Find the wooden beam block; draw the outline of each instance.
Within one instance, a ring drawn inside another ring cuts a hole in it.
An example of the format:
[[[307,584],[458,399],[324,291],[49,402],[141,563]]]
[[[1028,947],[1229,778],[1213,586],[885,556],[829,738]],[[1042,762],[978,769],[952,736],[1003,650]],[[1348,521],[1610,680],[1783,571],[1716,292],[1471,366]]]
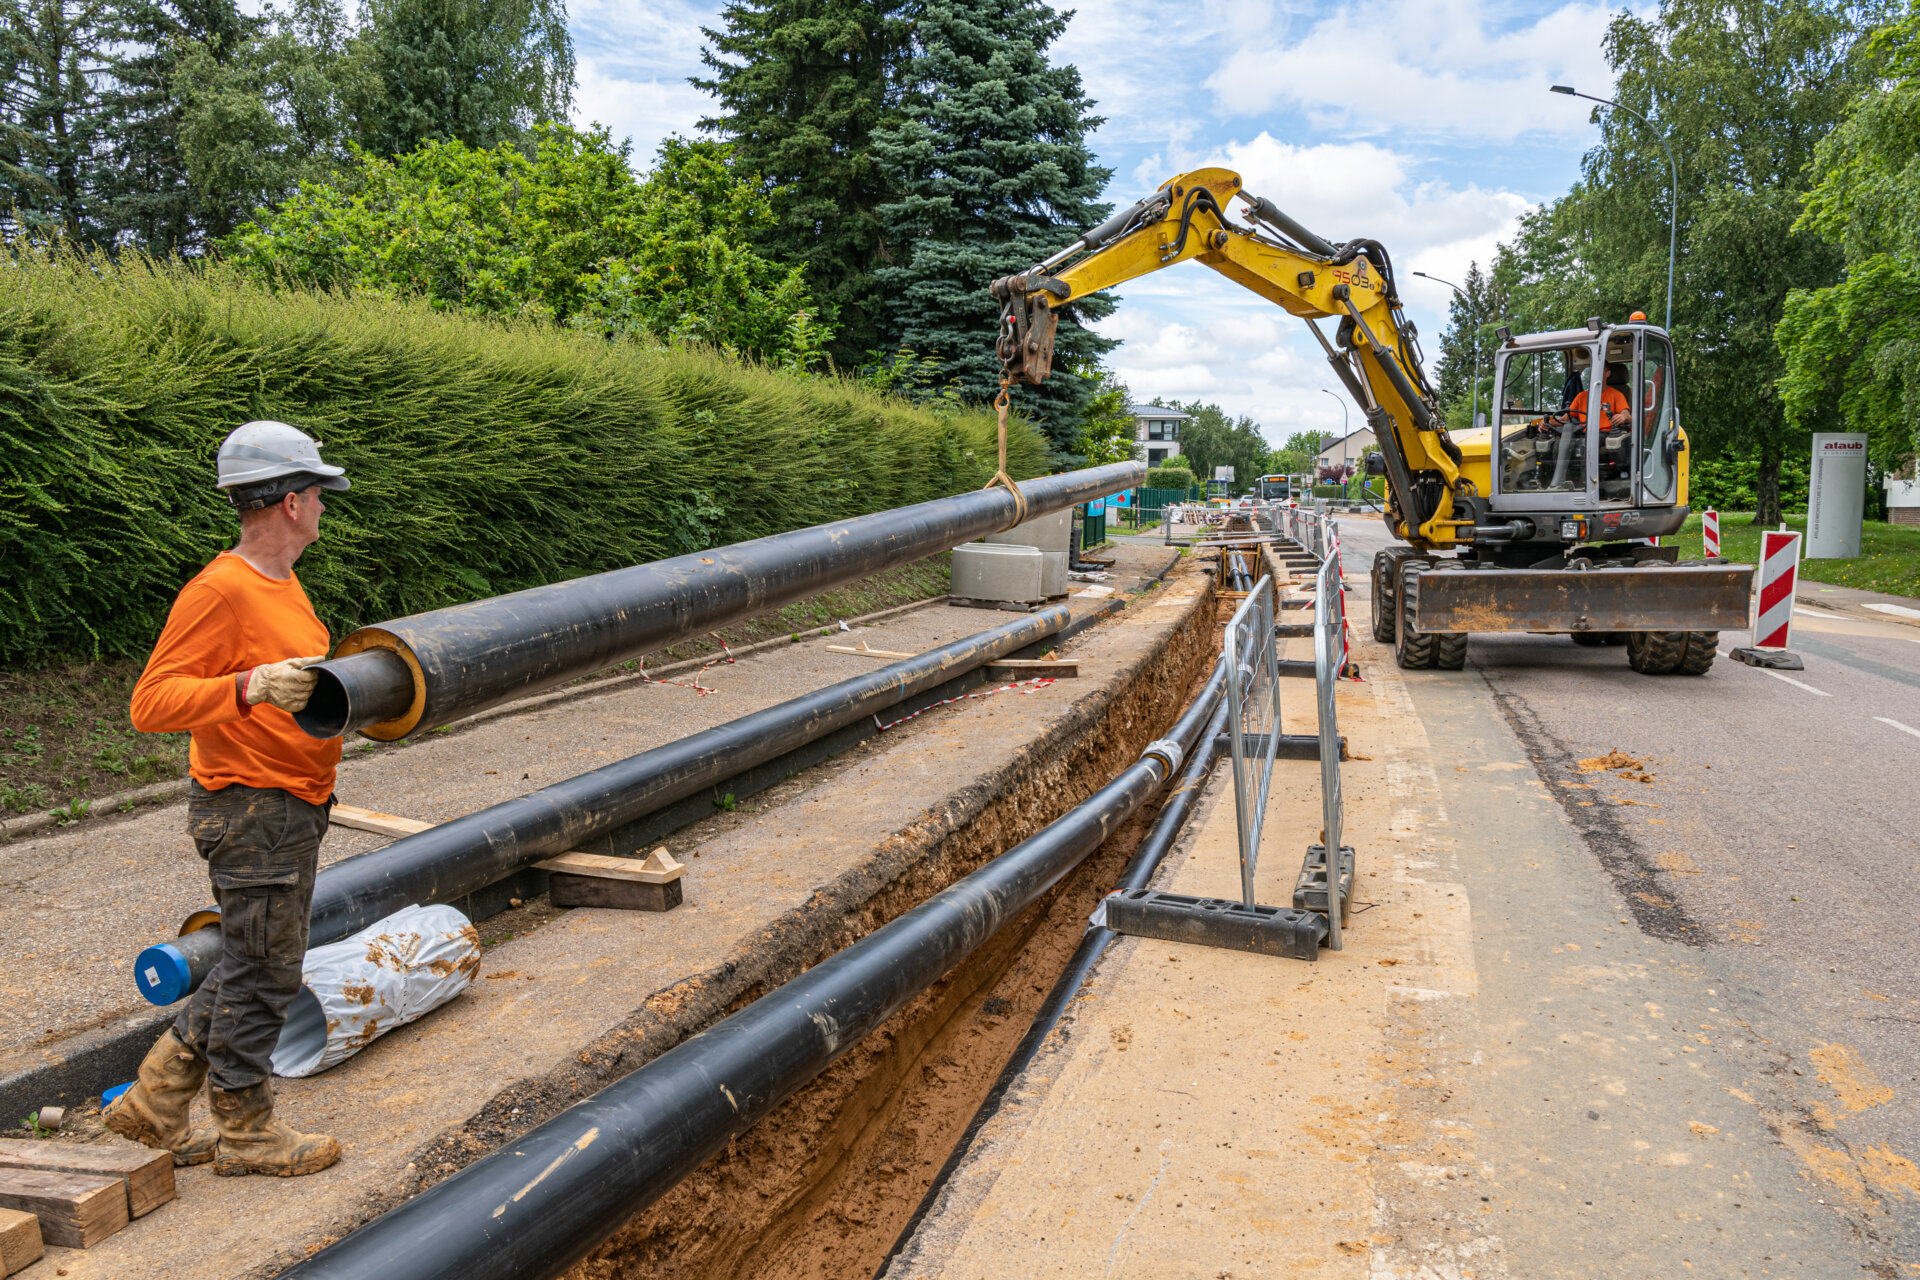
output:
[[[399,837],[415,834],[428,829],[437,824],[397,816],[346,804],[336,803],[329,814],[329,822],[346,827]]]
[[[907,659],[919,656],[918,654],[868,648],[864,643],[858,646],[829,645],[825,647],[829,652],[843,653],[858,656],[895,660]]]
[[[131,1217],[138,1218],[176,1197],[172,1153],[127,1143],[88,1145],[46,1141],[15,1141],[0,1143],[0,1170],[28,1169],[118,1177],[126,1184]]]
[[[683,901],[682,881],[686,868],[660,846],[645,860],[570,852],[535,865],[552,873],[549,893],[554,906],[589,906],[631,910],[666,911]]]
[[[0,1278],[17,1273],[44,1255],[44,1245],[38,1220],[34,1214],[12,1209],[0,1208]]]
[[[984,665],[990,668],[1020,671],[1030,676],[1051,676],[1063,678],[1077,677],[1079,673],[1077,659],[1050,660],[1029,660],[1002,659],[990,661]]]
[[[31,1213],[38,1217],[43,1241],[64,1247],[86,1249],[127,1225],[129,1218],[129,1203],[125,1182],[117,1177],[23,1169],[0,1169],[0,1207]]]

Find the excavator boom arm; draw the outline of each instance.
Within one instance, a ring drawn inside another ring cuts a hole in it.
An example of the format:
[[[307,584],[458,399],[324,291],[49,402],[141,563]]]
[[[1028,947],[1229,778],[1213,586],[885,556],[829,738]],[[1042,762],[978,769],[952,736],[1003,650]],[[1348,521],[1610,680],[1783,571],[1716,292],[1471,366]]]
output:
[[[1173,178],[1150,197],[1094,229],[1068,250],[1024,274],[994,281],[993,291],[1003,308],[998,351],[1010,380],[1037,383],[1050,373],[1055,312],[1072,301],[1189,259],[1198,261],[1307,322],[1349,394],[1363,410],[1384,455],[1389,485],[1389,521],[1398,536],[1423,549],[1457,545],[1456,532],[1473,521],[1457,518],[1453,498],[1463,486],[1459,453],[1447,436],[1396,293],[1389,256],[1375,241],[1335,246],[1308,231],[1265,200],[1244,193],[1238,175],[1223,169],[1202,169]],[[1230,219],[1226,207],[1236,196],[1248,203],[1253,217],[1245,226]],[[1317,321],[1335,320],[1335,340],[1330,342]]]

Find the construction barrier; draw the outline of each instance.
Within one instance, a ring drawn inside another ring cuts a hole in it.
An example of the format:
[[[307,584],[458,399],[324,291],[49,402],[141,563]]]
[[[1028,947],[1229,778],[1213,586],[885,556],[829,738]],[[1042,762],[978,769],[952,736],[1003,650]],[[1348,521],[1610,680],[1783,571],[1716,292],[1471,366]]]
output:
[[[1797,584],[1797,573],[1801,536],[1796,532],[1769,531],[1762,534],[1762,551],[1755,621],[1753,631],[1753,647],[1759,649],[1789,649],[1791,645],[1791,624]]]
[[[1227,687],[1230,754],[1236,804],[1243,904],[1249,912],[1255,909],[1254,880],[1271,781],[1281,735],[1281,711],[1276,638],[1277,598],[1273,578],[1263,575],[1236,611],[1224,632],[1223,651],[1228,675]]]
[[[1720,557],[1721,553],[1719,514],[1716,510],[1709,509],[1703,515],[1703,555],[1708,558]]]

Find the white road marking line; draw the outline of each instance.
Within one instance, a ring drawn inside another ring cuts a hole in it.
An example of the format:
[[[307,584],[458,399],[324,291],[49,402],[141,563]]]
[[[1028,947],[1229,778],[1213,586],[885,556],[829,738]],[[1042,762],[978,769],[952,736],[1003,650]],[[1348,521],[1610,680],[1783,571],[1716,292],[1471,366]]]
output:
[[[1888,718],[1875,716],[1874,719],[1882,723],[1920,739],[1920,730]]]
[[[1872,602],[1863,603],[1864,608],[1878,612],[1905,618],[1920,619],[1920,611],[1909,607]]]
[[[1764,668],[1755,668],[1763,673],[1819,696],[1832,696],[1829,692],[1821,690],[1775,671]]]

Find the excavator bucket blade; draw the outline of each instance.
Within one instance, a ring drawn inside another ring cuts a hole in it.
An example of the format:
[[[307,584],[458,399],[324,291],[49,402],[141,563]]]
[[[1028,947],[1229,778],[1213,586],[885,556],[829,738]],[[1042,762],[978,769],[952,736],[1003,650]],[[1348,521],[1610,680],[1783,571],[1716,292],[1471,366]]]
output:
[[[1747,629],[1754,569],[1746,565],[1605,568],[1588,571],[1499,569],[1420,572],[1415,627],[1421,633],[1708,631]]]

